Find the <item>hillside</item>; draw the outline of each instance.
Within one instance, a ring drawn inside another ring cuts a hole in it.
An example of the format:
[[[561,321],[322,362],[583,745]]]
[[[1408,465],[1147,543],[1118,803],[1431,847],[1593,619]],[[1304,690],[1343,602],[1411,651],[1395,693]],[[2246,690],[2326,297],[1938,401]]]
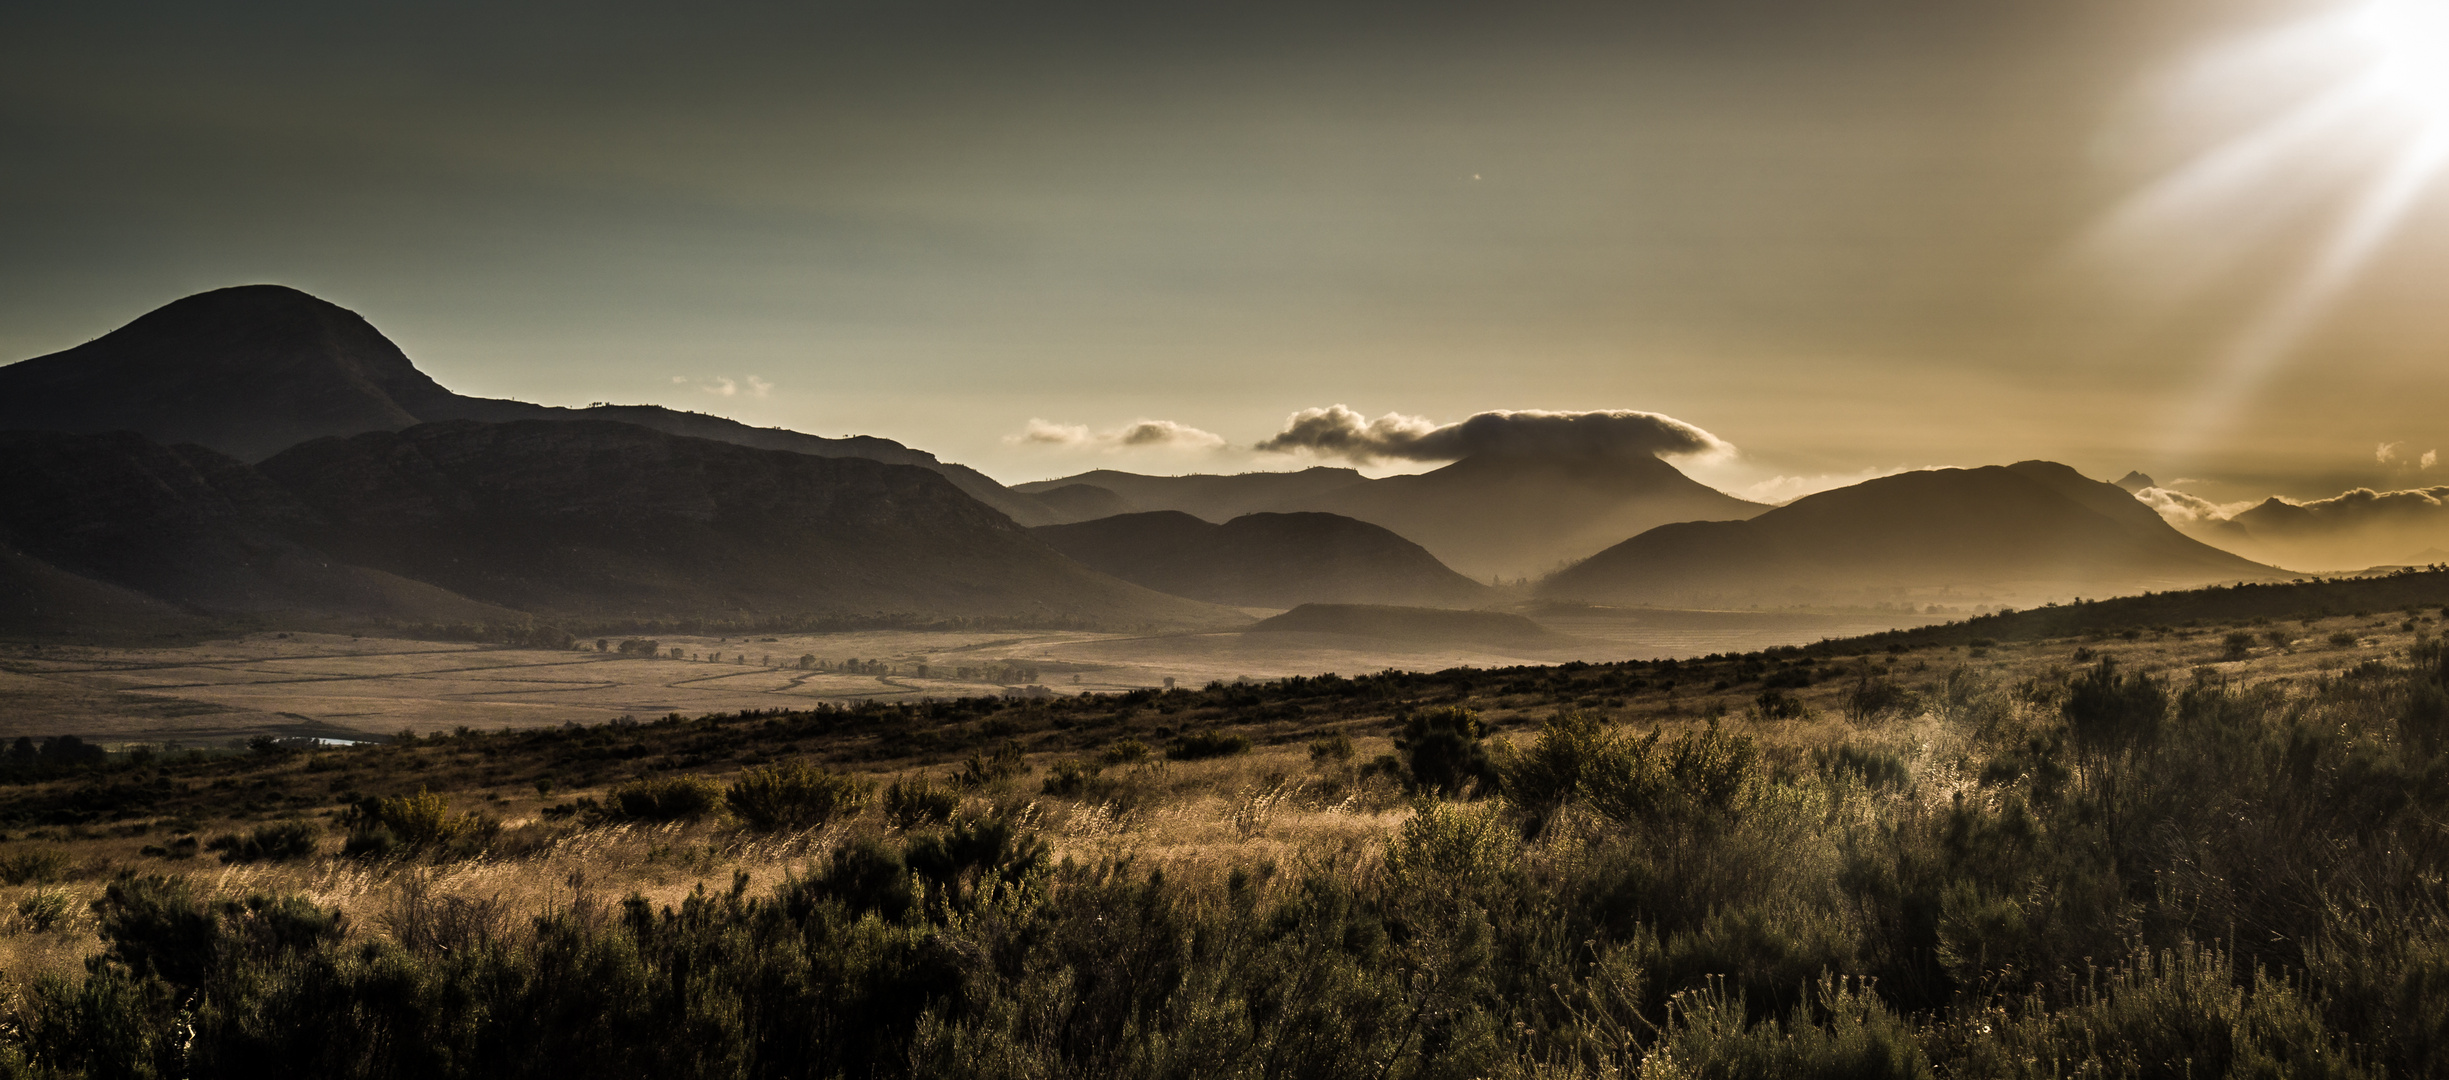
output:
[[[312,441],[264,461],[258,468],[317,515],[300,533],[322,551],[524,611],[600,618],[880,611],[1082,620],[1133,625],[1231,622],[1232,615],[1105,577],[1074,563],[930,470],[857,458],[829,458],[670,435],[631,425],[586,421],[460,422]]]
[[[1745,518],[1766,509],[1695,482],[1664,461],[1645,455],[1483,454],[1422,474],[1370,479],[1351,469],[1314,468],[1298,472],[1154,477],[1104,470],[1016,487],[1021,492],[1046,492],[1082,483],[1110,490],[1140,510],[1177,510],[1218,522],[1253,511],[1330,513],[1375,524],[1418,544],[1442,563],[1474,579],[1531,577],[1604,549],[1644,530],[1669,522]]]
[[[165,447],[134,434],[80,435],[46,432],[0,432],[0,539],[13,551],[0,569],[1,588],[14,596],[0,626],[18,632],[189,628],[195,615],[336,617],[427,622],[488,621],[516,617],[507,610],[392,574],[336,561],[293,538],[314,524],[315,514],[254,470],[214,451],[195,446]]]
[[[297,290],[275,285],[251,285],[212,291],[179,299],[93,341],[63,351],[0,367],[0,430],[136,431],[166,445],[194,443],[246,461],[257,461],[310,438],[389,430],[448,420],[596,419],[634,424],[674,434],[827,457],[857,457],[927,468],[1023,524],[1050,523],[1057,516],[977,472],[879,437],[826,438],[651,405],[606,405],[575,409],[458,395],[416,368],[403,351],[358,314]]]
[[[1256,513],[1215,525],[1182,511],[1161,511],[1120,515],[1074,524],[1043,526],[1032,531],[1057,550],[1091,568],[1160,591],[1213,603],[1263,607],[1287,607],[1312,602],[1454,606],[1484,601],[1489,588],[1449,570],[1419,546],[1381,527],[1327,513]]]
[[[2096,483],[2055,462],[2025,462],[2010,466],[1905,473],[1807,497],[1748,520],[1662,525],[1542,581],[1539,594],[1552,599],[1693,606],[1862,602],[1935,596],[2017,598],[2184,587],[2218,581],[2277,580],[2291,575],[2190,540],[2115,485]]]

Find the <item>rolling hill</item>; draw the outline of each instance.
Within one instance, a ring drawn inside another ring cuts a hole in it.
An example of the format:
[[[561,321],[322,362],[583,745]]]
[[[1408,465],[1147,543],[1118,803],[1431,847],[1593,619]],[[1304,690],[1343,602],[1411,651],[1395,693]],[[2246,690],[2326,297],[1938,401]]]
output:
[[[1141,510],[1179,510],[1217,523],[1253,511],[1330,513],[1376,524],[1418,544],[1446,565],[1476,579],[1535,576],[1597,552],[1645,530],[1669,522],[1747,518],[1766,509],[1695,482],[1664,461],[1645,455],[1541,454],[1481,454],[1423,474],[1368,478],[1351,469],[1315,468],[1298,472],[1154,477],[1103,470],[1015,487],[1021,492],[1047,492],[1082,483],[1107,489]]]
[[[0,367],[0,429],[81,432],[135,431],[163,444],[194,443],[246,461],[258,461],[308,439],[390,430],[449,420],[610,420],[675,434],[825,457],[856,457],[926,468],[1025,525],[1065,519],[978,472],[888,440],[874,437],[827,438],[651,405],[605,405],[576,409],[458,395],[416,368],[403,351],[358,314],[297,290],[273,284],[219,289],[175,301],[99,338],[60,352]]]
[[[2028,600],[2057,595],[2184,587],[2212,582],[2280,580],[2288,573],[2210,547],[2177,532],[2145,505],[2114,485],[2091,481],[2062,464],[2032,460],[2009,466],[1910,472],[1807,497],[1744,521],[1674,523],[1649,530],[1542,581],[1542,597],[1599,603],[1681,605],[1858,603],[1944,596]]]
[[[1256,513],[1213,524],[1178,510],[1119,515],[1080,523],[1039,527],[1032,531],[1057,550],[1089,567],[1159,591],[1220,604],[1285,608],[1311,602],[1459,606],[1485,601],[1490,589],[1445,567],[1419,546],[1379,526],[1325,513]]]

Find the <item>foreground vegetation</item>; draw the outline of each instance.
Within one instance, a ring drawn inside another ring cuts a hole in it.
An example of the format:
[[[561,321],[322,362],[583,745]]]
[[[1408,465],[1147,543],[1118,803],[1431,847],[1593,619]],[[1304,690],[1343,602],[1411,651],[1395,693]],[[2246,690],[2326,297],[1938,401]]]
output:
[[[82,766],[38,749],[0,806],[16,835],[0,851],[14,904],[0,1067],[25,1076],[343,1076],[2429,1076],[2449,1071],[2449,661],[2437,607],[2100,628],[2075,638],[1855,643],[1690,662],[1317,679],[1059,701],[973,700],[424,739],[347,750],[285,747]]]

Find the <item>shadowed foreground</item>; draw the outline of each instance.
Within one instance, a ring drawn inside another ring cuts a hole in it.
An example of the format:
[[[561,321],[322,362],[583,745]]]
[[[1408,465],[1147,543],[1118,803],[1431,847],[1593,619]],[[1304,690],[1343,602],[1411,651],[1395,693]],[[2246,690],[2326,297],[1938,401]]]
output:
[[[324,786],[393,785],[321,823],[272,812],[213,844],[230,860],[217,874],[177,874],[176,841],[92,890],[91,917],[53,900],[115,850],[99,828],[44,828],[57,847],[9,843],[0,865],[23,892],[16,941],[99,942],[81,971],[20,949],[0,1058],[16,1075],[371,1076],[2419,1076],[2449,1067],[2449,843],[2449,657],[2431,609],[2399,621],[2222,627],[1848,655],[1841,646],[1676,663],[1315,680],[1071,700],[870,707],[404,741],[391,746],[166,763],[85,784],[41,780],[4,808],[14,819],[94,820],[112,797],[157,817]],[[474,795],[551,776],[595,793],[513,821],[463,813],[411,782]],[[976,746],[953,774],[817,768],[805,751],[856,744],[870,761],[920,746]],[[1679,711],[1677,690],[1747,686],[1748,706],[1715,719]],[[1538,714],[1508,738],[1482,722]]]

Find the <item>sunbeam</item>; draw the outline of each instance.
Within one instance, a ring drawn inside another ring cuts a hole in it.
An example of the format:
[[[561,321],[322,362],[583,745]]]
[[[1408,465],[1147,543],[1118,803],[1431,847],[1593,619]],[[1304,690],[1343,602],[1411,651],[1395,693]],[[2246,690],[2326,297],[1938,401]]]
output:
[[[2169,450],[2192,450],[2212,440],[2336,307],[2449,165],[2449,7],[2434,0],[2370,0],[2219,49],[2184,83],[2185,96],[2234,96],[2292,83],[2304,89],[2235,135],[2192,155],[2133,194],[2106,219],[2094,241],[2137,272],[2137,293],[2183,301],[2253,264],[2249,256],[2301,221],[2318,220],[2321,239],[2266,294],[2209,358],[2199,392],[2170,435]]]

